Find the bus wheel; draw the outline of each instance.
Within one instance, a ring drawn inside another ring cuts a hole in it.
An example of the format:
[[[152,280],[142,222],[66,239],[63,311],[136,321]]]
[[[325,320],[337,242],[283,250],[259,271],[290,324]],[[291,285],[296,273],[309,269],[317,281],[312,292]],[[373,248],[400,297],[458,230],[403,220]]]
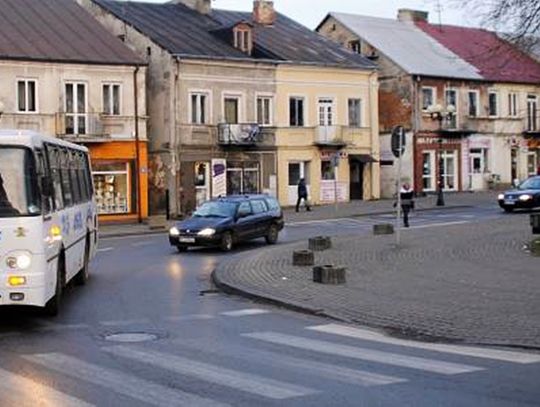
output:
[[[64,284],[64,258],[62,254],[59,258],[57,266],[57,275],[55,293],[53,297],[49,300],[45,306],[45,315],[53,317],[58,315],[61,305],[62,295]]]
[[[81,286],[86,284],[89,278],[89,267],[90,247],[90,243],[88,238],[87,237],[85,248],[84,261],[83,266],[76,276],[75,277],[75,281],[74,279],[75,284]]]

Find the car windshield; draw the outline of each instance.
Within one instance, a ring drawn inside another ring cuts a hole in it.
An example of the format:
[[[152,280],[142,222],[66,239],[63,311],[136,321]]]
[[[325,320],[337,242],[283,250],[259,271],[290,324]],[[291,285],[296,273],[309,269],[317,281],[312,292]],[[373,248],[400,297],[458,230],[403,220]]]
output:
[[[0,147],[0,218],[4,217],[32,216],[40,213],[40,203],[36,179],[36,174],[34,160],[30,151],[24,148],[6,147]]]
[[[519,185],[518,189],[523,190],[537,189],[540,190],[540,177],[535,177],[537,178],[529,178]]]
[[[237,205],[235,203],[219,201],[213,201],[204,203],[194,214],[193,217],[218,217],[225,218],[234,217],[236,210]]]

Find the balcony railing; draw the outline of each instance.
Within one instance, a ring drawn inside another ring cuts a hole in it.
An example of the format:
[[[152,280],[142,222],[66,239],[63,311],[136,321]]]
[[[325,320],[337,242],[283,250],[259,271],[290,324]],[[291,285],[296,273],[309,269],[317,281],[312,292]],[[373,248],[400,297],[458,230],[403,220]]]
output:
[[[218,124],[218,144],[222,145],[241,146],[251,146],[264,142],[263,133],[260,126],[257,124]]]
[[[100,113],[56,113],[56,134],[63,138],[71,141],[98,142],[114,139],[118,139],[133,138],[135,131],[135,120],[133,116],[118,116],[104,115]],[[139,117],[139,135],[141,139],[146,139],[146,117]]]

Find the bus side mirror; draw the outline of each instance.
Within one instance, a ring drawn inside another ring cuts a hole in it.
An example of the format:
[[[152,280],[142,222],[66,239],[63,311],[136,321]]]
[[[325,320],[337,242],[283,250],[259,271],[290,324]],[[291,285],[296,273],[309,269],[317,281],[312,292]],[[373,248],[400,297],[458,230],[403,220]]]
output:
[[[41,176],[41,186],[42,194],[47,197],[53,196],[53,183],[51,178],[47,176],[43,176],[42,178]]]

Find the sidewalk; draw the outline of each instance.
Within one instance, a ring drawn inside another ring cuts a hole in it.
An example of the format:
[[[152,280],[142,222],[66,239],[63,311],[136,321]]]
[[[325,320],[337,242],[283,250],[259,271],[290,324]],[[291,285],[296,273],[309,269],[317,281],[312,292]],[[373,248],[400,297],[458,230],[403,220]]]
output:
[[[296,267],[292,265],[292,251],[307,248],[307,241],[260,251],[248,256],[238,256],[218,266],[213,275],[216,284],[226,291],[268,301],[280,305],[384,330],[391,334],[420,340],[462,342],[474,344],[529,347],[540,349],[540,258],[533,257],[524,250],[524,245],[532,239],[528,216],[513,215],[494,221],[433,228],[404,230],[401,248],[395,249],[395,236],[333,237],[333,249],[316,254],[316,265],[341,265],[347,268],[347,284],[340,286],[323,285],[312,282],[312,267]]]
[[[311,212],[307,212],[302,208],[300,212],[296,213],[294,208],[284,208],[284,215],[286,222],[300,222],[304,221],[363,216],[392,213],[396,210],[393,207],[393,200],[380,200],[376,201],[357,201],[339,204],[336,209],[335,205],[315,206]],[[432,195],[425,197],[416,198],[416,210],[420,211],[436,209],[449,209],[467,206],[484,206],[496,203],[497,192],[477,192],[475,193],[449,193],[445,194],[445,200],[446,206],[442,207],[436,207],[436,196]],[[100,226],[100,238],[106,238],[143,235],[148,234],[158,234],[167,233],[166,229],[152,229],[146,224],[105,224]]]

